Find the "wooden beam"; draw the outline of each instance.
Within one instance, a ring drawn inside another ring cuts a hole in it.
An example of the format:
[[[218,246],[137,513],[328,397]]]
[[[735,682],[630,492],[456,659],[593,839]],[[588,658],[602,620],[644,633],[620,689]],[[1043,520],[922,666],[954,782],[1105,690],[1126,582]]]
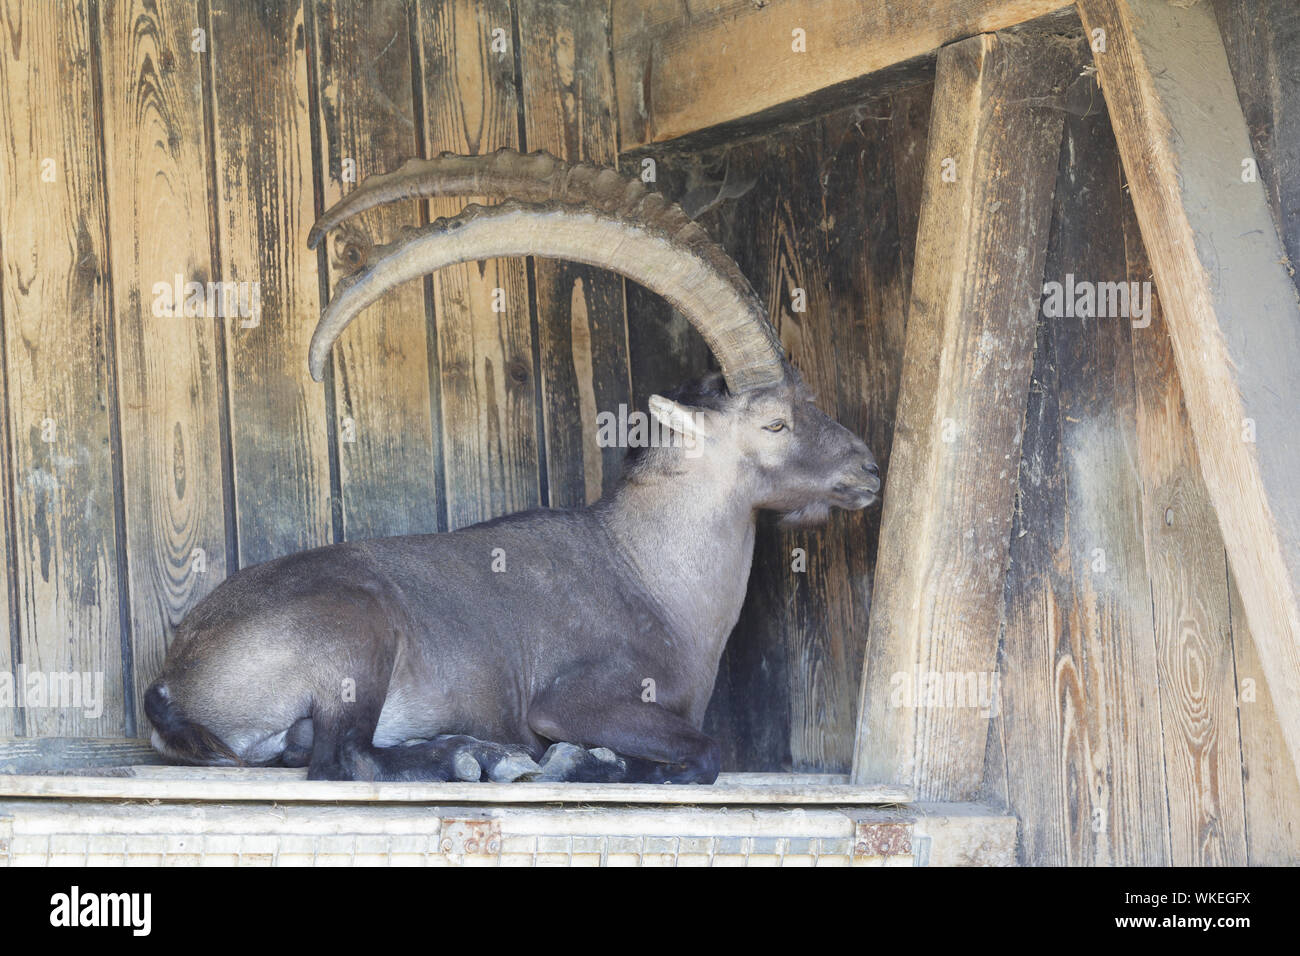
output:
[[[150,745],[147,740],[124,738],[84,738],[40,737],[41,738],[0,739],[0,774],[49,774],[94,768],[129,766],[139,764],[160,764],[164,759]]]
[[[1012,860],[1007,838],[1014,842],[1016,818],[993,809],[973,805],[931,804],[913,808],[753,807],[740,812],[728,807],[604,805],[593,806],[335,805],[221,805],[213,802],[148,804],[40,798],[0,801],[0,865],[355,865],[766,866],[837,866],[1008,865]]]
[[[1208,4],[1185,6],[1162,0],[1079,0],[1080,13],[1091,37],[1104,36],[1104,49],[1094,40],[1095,58],[1142,233],[1159,287],[1202,469],[1292,759],[1300,764],[1300,496],[1294,491],[1300,451],[1293,438],[1295,414],[1300,405],[1300,308],[1261,182],[1244,175],[1254,157],[1213,12]]]
[[[637,784],[521,783],[421,783],[306,780],[306,769],[159,767],[120,767],[111,775],[64,775],[0,774],[0,797],[36,796],[87,799],[145,799],[152,800],[361,802],[540,803],[559,801],[584,803],[862,805],[906,803],[912,796],[906,788],[886,785],[853,786],[837,775],[775,774],[722,774],[714,786]]]
[[[761,5],[748,0],[706,0],[688,3],[672,0],[614,0],[612,12],[613,49],[621,147],[624,151],[676,138],[793,103],[798,114],[799,102],[822,91],[930,54],[945,44],[983,32],[997,31],[1069,7],[1060,0],[939,0],[926,4],[900,3],[895,0],[775,0]]]
[[[981,679],[986,696],[993,688],[1001,601],[1025,408],[1063,119],[1057,98],[1077,71],[1077,55],[1066,45],[1025,43],[996,35],[981,35],[939,51],[894,446],[885,491],[876,588],[870,620],[853,780],[887,781],[914,786],[922,799],[963,799],[979,785],[991,709],[978,698]],[[974,698],[941,705],[927,696],[931,676]]]

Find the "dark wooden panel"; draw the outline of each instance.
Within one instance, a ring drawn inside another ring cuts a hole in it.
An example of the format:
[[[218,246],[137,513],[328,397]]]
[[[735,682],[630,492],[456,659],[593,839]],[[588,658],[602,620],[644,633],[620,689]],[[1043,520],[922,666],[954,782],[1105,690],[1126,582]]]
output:
[[[346,539],[438,531],[441,435],[432,418],[436,396],[431,393],[429,329],[423,283],[411,281],[392,291],[350,326],[333,350],[335,410],[343,531]],[[362,5],[334,0],[313,0],[315,38],[323,202],[327,208],[368,175],[392,170],[420,151],[413,101],[410,22],[411,6],[406,0],[390,0]],[[327,271],[330,288],[348,269],[339,265],[340,244],[393,241],[401,228],[420,223],[420,203],[408,201],[368,211],[329,239]]]
[[[534,262],[549,505],[558,508],[592,502],[619,480],[625,449],[599,448],[596,442],[596,414],[630,402],[627,331],[622,282],[617,276],[577,264],[537,258]],[[557,0],[516,0],[526,144],[529,150],[545,149],[562,158],[614,166],[617,154],[615,121],[611,109],[614,97],[606,25],[589,7]]]
[[[819,396],[819,406],[868,440],[886,468],[902,346],[904,291],[901,276],[888,123],[860,121],[860,110],[849,109],[789,131],[786,136],[736,147],[725,154],[693,158],[692,176],[675,175],[674,159],[662,162],[658,172],[678,186],[754,182],[748,192],[714,207],[702,220],[733,254],[766,303],[793,361]],[[724,765],[738,769],[844,770],[848,768],[874,555],[876,512],[849,515],[836,513],[827,527],[816,531],[782,532],[768,515],[761,522],[747,602],[721,665],[705,727],[724,744]],[[674,337],[655,317],[629,313],[630,335]],[[660,355],[639,366],[644,376],[668,375]],[[795,548],[806,552],[806,571],[792,570]],[[795,289],[805,297],[806,312],[792,309]],[[697,351],[672,349],[688,367]]]
[[[305,12],[301,0],[272,0],[254,5],[230,0],[212,0],[210,7],[217,211],[220,251],[219,278],[228,282],[260,282],[260,322],[247,328],[244,320],[231,324],[227,338],[235,496],[241,566],[330,542],[333,538],[325,392],[307,373],[307,344],[320,308],[317,260],[304,241],[314,217],[313,164]]]
[[[116,327],[119,357],[126,529],[129,561],[136,711],[144,690],[160,671],[171,634],[189,608],[225,578],[227,570],[222,451],[221,324],[239,321],[206,314],[187,316],[175,293],[176,277],[205,284],[213,278],[207,144],[204,130],[203,55],[192,50],[192,34],[199,26],[195,8],[130,0],[109,0],[101,4],[100,47],[103,64],[105,152]]]
[[[529,294],[524,261],[507,259],[464,264],[440,270],[433,278],[449,526],[454,528],[540,504],[539,457]],[[423,77],[425,150],[430,155],[446,150],[477,154],[520,144],[511,5],[505,0],[417,0],[420,68]],[[455,215],[465,205],[461,199],[430,200],[430,213],[435,216]],[[505,311],[493,312],[494,299]]]
[[[931,104],[934,88],[931,82],[894,93],[890,98],[890,138],[893,152],[899,223],[899,242],[905,292],[910,293],[914,253],[922,196]]]
[[[1169,846],[1156,655],[1142,533],[1143,521],[1129,319],[1043,314],[1019,474],[1018,514],[1009,569],[1001,666],[1003,700],[1000,706],[1009,804],[1022,820],[1021,859],[1029,864],[1156,864],[1168,861]],[[1120,168],[1108,122],[1103,116],[1067,117],[1044,281],[1119,282],[1128,276],[1123,243],[1096,241],[1122,221]]]
[[[629,363],[633,403],[644,412],[649,395],[665,391],[688,380],[700,377],[716,365],[704,340],[689,322],[660,297],[631,281],[625,281]],[[688,191],[689,169],[695,169],[695,178],[701,178],[699,157],[685,155],[626,158],[620,166],[624,174],[642,176],[644,159],[650,159],[654,164],[653,188],[674,199],[681,199]]]
[[[0,14],[5,39],[0,48],[0,248],[3,253],[4,338],[9,400],[14,522],[13,559],[17,574],[22,663],[29,671],[85,673],[102,683],[102,715],[89,717],[81,707],[29,707],[25,712],[27,733],[111,736],[126,733],[122,666],[123,652],[111,439],[114,408],[113,352],[102,152],[94,79],[98,65],[92,54],[90,11],[85,3],[32,5],[11,0]]]

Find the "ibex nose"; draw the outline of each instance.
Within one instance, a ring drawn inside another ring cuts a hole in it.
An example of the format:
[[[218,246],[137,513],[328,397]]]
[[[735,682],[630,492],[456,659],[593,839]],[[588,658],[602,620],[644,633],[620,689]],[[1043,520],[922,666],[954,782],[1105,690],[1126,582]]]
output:
[[[863,470],[869,477],[866,483],[867,487],[874,493],[879,492],[881,485],[878,465],[873,458],[869,458],[862,462],[861,466]]]

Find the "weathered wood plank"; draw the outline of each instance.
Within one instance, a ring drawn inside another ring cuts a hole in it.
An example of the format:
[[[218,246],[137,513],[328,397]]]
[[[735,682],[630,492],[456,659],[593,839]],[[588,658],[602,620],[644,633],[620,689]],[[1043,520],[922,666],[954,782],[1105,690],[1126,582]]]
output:
[[[272,0],[254,6],[229,0],[211,0],[210,24],[220,260],[218,274],[224,282],[258,282],[261,315],[231,323],[227,342],[234,483],[240,565],[246,566],[332,541],[331,497],[325,393],[307,372],[307,345],[321,302],[316,257],[306,249],[305,236],[314,219],[313,166],[305,13],[301,0]]]
[[[1262,180],[1266,185],[1269,203],[1289,259],[1292,282],[1300,283],[1295,263],[1300,261],[1300,132],[1295,125],[1300,117],[1300,8],[1286,0],[1215,0],[1214,6]],[[1253,865],[1295,865],[1300,862],[1300,828],[1293,809],[1300,805],[1300,785],[1280,727],[1235,583],[1230,580],[1232,632],[1236,668],[1248,861]]]
[[[1132,318],[1132,358],[1137,397],[1136,420],[1142,500],[1141,514],[1154,627],[1170,838],[1170,863],[1181,866],[1246,865],[1246,839],[1226,560],[1214,511],[1202,480],[1165,321],[1158,299],[1152,294],[1147,315]],[[1130,201],[1123,202],[1123,229],[1130,290],[1151,281],[1151,270]]]
[[[77,797],[91,799],[148,799],[152,800],[365,802],[532,803],[552,802],[688,804],[888,804],[908,802],[911,792],[898,786],[857,786],[817,775],[790,775],[786,780],[748,783],[744,774],[721,776],[713,786],[633,784],[463,783],[403,783],[351,781],[308,781],[305,769],[263,768],[188,768],[164,767],[129,767],[130,776],[0,774],[0,796]]]
[[[1233,645],[1241,745],[1241,770],[1244,798],[1247,857],[1250,866],[1300,865],[1300,822],[1295,811],[1300,805],[1300,783],[1288,752],[1264,670],[1246,620],[1238,586],[1229,574]]]
[[[0,774],[46,774],[95,768],[122,767],[143,764],[161,764],[163,759],[146,740],[47,737],[40,738],[0,740]]]
[[[14,484],[12,446],[10,439],[10,409],[12,401],[6,367],[7,362],[6,331],[4,319],[5,301],[0,293],[0,556],[4,562],[4,577],[0,594],[0,627],[4,628],[0,642],[0,682],[8,681],[11,692],[16,690],[18,674],[15,666],[21,659],[21,634],[17,614],[17,584],[16,551],[11,537],[14,524]],[[0,699],[0,737],[13,735],[24,730],[14,693]],[[3,257],[3,236],[0,234],[0,257]],[[0,292],[2,292],[3,273],[0,273]]]
[[[1088,783],[1080,778],[1077,754],[1085,752],[1082,714],[1086,711],[1077,661],[1070,646],[1066,479],[1062,461],[1059,375],[1055,359],[1053,324],[1039,318],[1027,407],[1005,589],[1006,598],[999,653],[999,704],[991,727],[985,774],[985,793],[994,794],[1021,819],[1018,862],[1031,865],[1065,865],[1071,840],[1091,829],[1088,802],[1079,796]]]
[[[873,597],[853,779],[904,781],[925,798],[962,799],[976,790],[981,776],[989,710],[978,702],[963,700],[960,706],[917,706],[899,680],[916,689],[938,672],[953,684],[990,683],[996,667],[996,644],[1024,407],[1033,353],[1034,328],[1062,124],[1060,112],[1048,107],[1077,70],[1071,49],[1058,44],[1037,45],[985,34],[940,50],[928,142],[924,190],[890,472],[886,482],[878,566],[888,569]]]
[[[1187,6],[1160,0],[1080,0],[1078,5],[1086,28],[1105,31],[1106,49],[1095,57],[1142,232],[1162,297],[1203,472],[1293,760],[1300,762],[1300,501],[1294,490],[1300,450],[1291,438],[1296,407],[1300,407],[1300,299],[1282,263],[1284,254],[1260,182],[1242,182],[1243,161],[1251,157],[1250,142],[1212,9],[1206,4]]]
[[[926,83],[897,92],[890,97],[890,137],[893,148],[893,162],[896,187],[903,288],[910,292],[918,222],[923,192],[927,137],[930,123],[930,111],[934,88],[933,83]]]
[[[925,55],[947,44],[978,33],[996,31],[1067,7],[1059,0],[946,0],[925,4],[902,4],[888,0],[776,0],[761,4],[746,0],[717,0],[687,4],[665,1],[615,0],[611,16],[621,149],[628,150],[678,137],[794,103],[819,92]]]
[[[528,284],[523,260],[491,260],[445,268],[433,276],[449,527],[454,528],[540,504],[538,431]],[[481,154],[503,146],[520,146],[510,0],[417,0],[420,68],[423,79],[425,152],[431,155],[444,150]],[[435,216],[456,215],[467,199],[430,199],[430,212]]]
[[[102,714],[89,714],[80,707],[29,706],[24,713],[29,735],[125,733],[116,526],[110,440],[115,398],[103,169],[94,77],[99,64],[92,56],[91,16],[85,2],[64,6],[22,4],[14,0],[0,10],[5,42],[0,45],[0,244],[3,253],[3,294],[12,463],[14,526],[13,555],[17,573],[22,666],[45,676],[76,671],[101,684]]]
[[[1161,730],[1153,715],[1161,711],[1150,592],[1143,541],[1136,401],[1128,316],[1087,304],[1101,302],[1100,284],[1123,282],[1128,270],[1123,242],[1099,243],[1096,237],[1123,224],[1119,161],[1105,115],[1066,118],[1045,279],[1061,287],[1045,286],[1020,473],[1017,522],[1013,532],[1001,657],[1001,743],[1005,751],[1005,789],[1009,806],[1022,820],[1021,862],[1032,865],[1153,865],[1168,861],[1168,828]]]
[[[431,392],[429,329],[423,283],[408,283],[392,291],[344,334],[333,351],[335,411],[343,530],[345,539],[437,531],[441,486],[441,437],[432,418],[437,396]],[[395,168],[421,150],[414,115],[408,1],[392,0],[362,5],[329,0],[313,0],[321,160],[325,207],[332,205],[364,177]],[[327,269],[330,289],[351,267],[339,257],[352,251],[348,243],[391,242],[402,227],[418,225],[421,210],[415,201],[368,210],[330,241]]]
[[[1258,166],[1258,172],[1265,185],[1270,206],[1288,256],[1292,280],[1300,286],[1300,206],[1300,7],[1291,0],[1213,0],[1213,5]]]
[[[160,671],[171,634],[188,609],[226,577],[227,565],[222,463],[223,438],[218,325],[239,321],[206,312],[186,314],[185,299],[176,288],[192,281],[205,285],[212,277],[212,229],[202,91],[203,57],[191,49],[193,31],[199,27],[195,9],[127,0],[109,0],[101,4],[100,41],[104,82],[103,120],[113,283],[120,376],[125,508],[131,595],[135,699],[137,710],[144,690]]]
[[[1075,299],[1062,315],[1045,295],[1043,314],[1053,327],[1053,357],[1059,378],[1059,412],[1066,499],[1067,590],[1062,595],[1068,653],[1077,668],[1083,706],[1079,716],[1081,749],[1060,758],[1073,763],[1081,808],[1071,819],[1087,818],[1088,833],[1070,833],[1072,863],[1142,865],[1168,862],[1168,829],[1161,731],[1155,716],[1160,711],[1159,672],[1152,620],[1152,598],[1145,558],[1130,320],[1099,291],[1128,277],[1122,230],[1122,182],[1112,133],[1104,113],[1084,117],[1067,116],[1053,223],[1055,232],[1045,280],[1063,284],[1061,300]],[[1115,243],[1096,241],[1109,229],[1117,233]],[[1089,285],[1070,293],[1071,277]]]
[[[600,410],[615,413],[630,401],[627,328],[622,279],[615,275],[578,264],[538,258],[533,263],[540,357],[549,506],[570,507],[592,502],[619,480],[625,449],[597,446],[595,416]],[[525,141],[529,150],[544,149],[564,159],[615,166],[617,157],[616,124],[611,108],[614,96],[605,18],[584,5],[554,0],[515,0],[519,29]]]

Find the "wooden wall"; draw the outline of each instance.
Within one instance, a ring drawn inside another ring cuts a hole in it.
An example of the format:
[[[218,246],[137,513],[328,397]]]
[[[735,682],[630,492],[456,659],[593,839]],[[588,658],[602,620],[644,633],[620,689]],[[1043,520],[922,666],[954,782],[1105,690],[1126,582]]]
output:
[[[0,358],[0,427],[6,580],[0,598],[9,638],[0,644],[2,670],[102,673],[106,704],[96,719],[75,708],[0,708],[0,735],[134,736],[142,731],[139,696],[161,665],[169,635],[188,609],[235,569],[295,550],[374,535],[443,530],[534,505],[580,503],[599,495],[618,476],[619,452],[595,447],[594,413],[626,401],[630,389],[622,282],[584,268],[515,260],[461,266],[395,292],[343,337],[322,387],[308,378],[307,339],[338,272],[335,248],[313,255],[304,242],[313,218],[361,177],[443,149],[547,148],[566,157],[612,162],[616,155],[605,21],[590,5],[546,0],[258,0],[64,0],[37,4],[6,0],[0,5]],[[154,284],[185,280],[260,283],[260,319],[154,315]],[[377,241],[451,207],[406,205],[369,213],[361,225]],[[492,312],[493,290],[504,289],[504,313]]]
[[[105,712],[0,708],[0,736],[135,736],[143,730],[137,705],[181,616],[231,571],[296,549],[374,535],[443,530],[537,504],[589,502],[618,477],[620,451],[595,447],[594,416],[708,369],[712,358],[684,319],[643,289],[584,267],[535,260],[468,264],[394,292],[343,337],[321,387],[308,379],[305,342],[339,272],[336,248],[308,253],[306,227],[357,178],[442,149],[540,148],[641,172],[652,159],[659,189],[683,201],[740,261],[823,407],[866,438],[887,472],[925,167],[930,85],[915,85],[744,140],[620,156],[604,5],[553,0],[302,0],[0,3],[0,484],[4,488],[1,670],[98,671],[105,679]],[[981,800],[1010,807],[1021,818],[1020,857],[1030,863],[1269,863],[1300,859],[1299,797],[1201,478],[1156,293],[1150,324],[1040,316],[999,638],[1000,708],[990,721]],[[879,511],[838,516],[821,532],[784,533],[764,519],[744,617],[726,652],[705,728],[722,740],[727,769],[848,770],[874,575]],[[1151,276],[1100,93],[1065,117],[1044,280],[1145,281]],[[1300,256],[1300,20],[1287,0],[1215,1],[1246,115],[1288,252]],[[260,283],[260,319],[154,316],[154,283],[187,280]],[[360,225],[374,239],[453,209],[439,202],[371,211]]]

